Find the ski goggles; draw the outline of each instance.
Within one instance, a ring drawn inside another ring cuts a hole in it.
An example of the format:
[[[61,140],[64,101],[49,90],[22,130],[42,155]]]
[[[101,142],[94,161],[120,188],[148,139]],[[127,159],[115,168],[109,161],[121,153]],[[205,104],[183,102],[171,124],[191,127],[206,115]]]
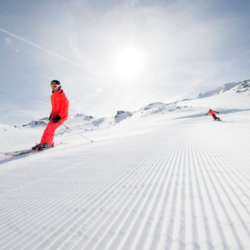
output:
[[[58,88],[58,85],[54,84],[51,84],[51,88]]]

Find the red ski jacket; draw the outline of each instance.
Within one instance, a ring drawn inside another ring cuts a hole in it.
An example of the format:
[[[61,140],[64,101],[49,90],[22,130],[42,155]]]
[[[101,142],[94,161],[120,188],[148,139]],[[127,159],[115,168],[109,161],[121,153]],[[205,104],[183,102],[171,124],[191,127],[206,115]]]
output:
[[[209,114],[214,115],[216,115],[214,114],[219,112],[212,110],[208,112],[207,115]]]
[[[69,102],[63,90],[59,90],[59,91],[52,93],[51,98],[51,103],[52,107],[51,116],[52,119],[58,115],[63,119],[61,120],[67,120],[68,116]]]

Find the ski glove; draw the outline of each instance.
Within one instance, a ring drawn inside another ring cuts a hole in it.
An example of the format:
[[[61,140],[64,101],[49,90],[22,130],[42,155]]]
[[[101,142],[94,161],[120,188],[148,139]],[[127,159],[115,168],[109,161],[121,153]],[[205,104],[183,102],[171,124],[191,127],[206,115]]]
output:
[[[54,123],[56,123],[60,121],[61,119],[62,118],[58,115],[52,119],[50,120]]]

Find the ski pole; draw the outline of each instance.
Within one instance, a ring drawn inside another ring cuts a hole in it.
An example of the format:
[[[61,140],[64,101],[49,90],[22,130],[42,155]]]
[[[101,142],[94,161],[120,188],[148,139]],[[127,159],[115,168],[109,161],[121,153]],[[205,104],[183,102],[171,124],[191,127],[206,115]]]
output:
[[[94,141],[83,135],[79,133],[78,133],[67,126],[59,122],[58,123],[60,124],[64,127],[68,129],[74,133],[88,140],[92,143],[94,142]]]

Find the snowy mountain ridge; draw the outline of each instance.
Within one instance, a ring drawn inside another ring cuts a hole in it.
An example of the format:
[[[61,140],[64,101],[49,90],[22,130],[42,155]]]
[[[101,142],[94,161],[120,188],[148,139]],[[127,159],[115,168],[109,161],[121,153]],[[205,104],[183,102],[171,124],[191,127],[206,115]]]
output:
[[[250,87],[250,80],[243,80],[245,81],[238,82],[226,83],[222,86],[214,90],[199,94],[198,98],[202,98],[209,97],[211,96],[220,94],[230,90],[236,91],[234,92],[239,93],[244,91],[248,91]]]
[[[90,115],[80,114],[70,115],[68,122],[72,125],[83,126],[85,131],[91,131],[95,129],[104,128],[109,128],[118,124],[126,120],[136,118],[142,118],[154,115],[169,114],[173,112],[177,113],[180,112],[190,111],[194,110],[197,103],[201,103],[205,100],[205,106],[207,106],[207,109],[211,107],[209,103],[213,104],[213,102],[210,102],[207,98],[223,99],[223,94],[229,94],[234,95],[229,98],[233,98],[242,93],[249,93],[250,87],[250,80],[243,80],[245,81],[234,83],[227,83],[220,87],[208,92],[201,94],[196,98],[192,99],[186,99],[169,103],[156,102],[148,104],[147,106],[143,107],[136,111],[132,112],[128,111],[118,110],[114,116],[110,117],[94,117]],[[46,126],[49,117],[45,117],[36,121],[33,121],[27,124],[23,125],[23,127],[31,128],[42,127]],[[224,110],[224,112],[230,112],[227,107]],[[220,105],[215,105],[219,107],[217,108],[223,109]],[[223,101],[219,101],[219,103],[223,103]]]
[[[250,90],[250,80],[246,80],[241,83],[232,88],[232,90],[236,93],[240,93],[245,92]]]

